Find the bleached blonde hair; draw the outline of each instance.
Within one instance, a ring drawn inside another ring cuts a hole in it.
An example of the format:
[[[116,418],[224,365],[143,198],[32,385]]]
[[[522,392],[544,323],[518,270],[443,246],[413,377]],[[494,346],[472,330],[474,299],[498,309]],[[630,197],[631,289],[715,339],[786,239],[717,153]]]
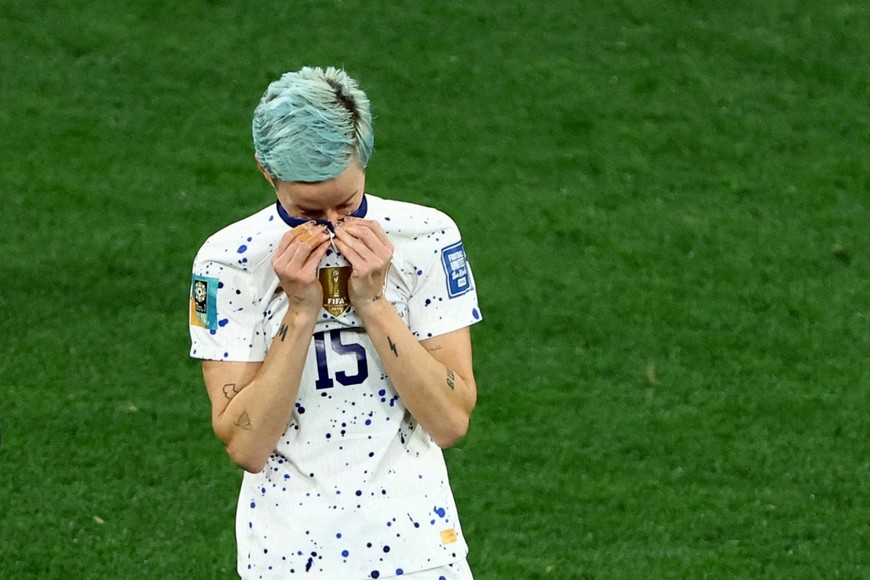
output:
[[[322,182],[337,177],[356,159],[365,169],[373,151],[374,139],[369,98],[346,72],[337,68],[305,67],[298,71],[286,73],[269,85],[254,112],[252,126],[254,148],[259,161],[270,175],[283,181],[300,182]]]

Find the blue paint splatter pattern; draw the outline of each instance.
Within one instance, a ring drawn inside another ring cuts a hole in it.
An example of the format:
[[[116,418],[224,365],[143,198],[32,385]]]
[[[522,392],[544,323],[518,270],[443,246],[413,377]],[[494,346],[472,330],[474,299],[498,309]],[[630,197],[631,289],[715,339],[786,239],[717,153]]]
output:
[[[299,397],[286,430],[261,474],[244,474],[237,510],[238,573],[244,578],[383,578],[440,566],[463,558],[467,551],[441,451],[405,408],[353,308],[337,317],[322,310],[307,357]],[[202,246],[194,265],[194,273],[219,279],[223,283],[217,294],[218,327],[213,333],[191,326],[191,355],[205,360],[262,361],[288,307],[271,266],[271,256],[288,227],[272,206],[215,234]],[[411,332],[421,340],[473,324],[482,319],[474,290],[451,299],[441,251],[462,241],[453,220],[435,209],[367,196],[367,219],[378,220],[396,247],[385,294]],[[324,258],[323,267],[345,265],[342,257],[332,252]]]

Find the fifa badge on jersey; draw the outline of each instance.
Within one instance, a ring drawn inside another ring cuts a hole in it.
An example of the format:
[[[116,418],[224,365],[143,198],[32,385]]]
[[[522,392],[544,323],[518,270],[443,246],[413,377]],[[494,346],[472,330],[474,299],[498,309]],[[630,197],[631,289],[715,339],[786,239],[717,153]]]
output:
[[[462,295],[471,290],[471,283],[464,249],[461,241],[453,244],[443,249],[441,254],[442,262],[447,279],[448,298],[454,298]]]
[[[191,287],[190,312],[190,325],[213,330],[217,330],[216,294],[219,282],[217,279],[203,276],[194,275]]]
[[[323,291],[323,308],[332,316],[337,317],[343,314],[349,309],[350,305],[348,294],[348,282],[352,268],[349,266],[339,266],[337,267],[324,267],[319,270],[319,278]]]

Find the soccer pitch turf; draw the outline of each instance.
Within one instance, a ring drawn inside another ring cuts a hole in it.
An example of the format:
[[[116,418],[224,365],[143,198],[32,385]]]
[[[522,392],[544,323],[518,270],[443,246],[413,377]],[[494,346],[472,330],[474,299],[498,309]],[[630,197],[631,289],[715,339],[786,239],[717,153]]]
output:
[[[857,578],[870,576],[870,285],[869,8],[859,1],[708,2],[386,3],[122,2],[90,2],[4,2],[0,15],[0,156],[3,358],[0,362],[0,578],[226,578],[235,574],[233,517],[240,475],[210,431],[210,409],[197,364],[187,358],[187,304],[192,256],[207,235],[272,201],[252,161],[250,114],[268,80],[304,65],[341,65],[360,81],[374,103],[376,144],[366,184],[371,194],[436,206],[456,218],[473,266],[485,320],[473,330],[479,399],[468,437],[446,455],[476,578]]]

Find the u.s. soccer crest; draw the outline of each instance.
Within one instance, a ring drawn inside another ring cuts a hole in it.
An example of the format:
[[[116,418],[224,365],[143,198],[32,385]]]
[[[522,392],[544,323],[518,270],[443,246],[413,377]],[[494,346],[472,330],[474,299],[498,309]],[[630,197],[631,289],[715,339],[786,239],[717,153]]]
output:
[[[339,266],[337,267],[324,267],[319,270],[319,278],[323,291],[323,308],[330,314],[335,317],[341,316],[349,309],[350,305],[348,294],[348,282],[352,268],[349,266]]]

